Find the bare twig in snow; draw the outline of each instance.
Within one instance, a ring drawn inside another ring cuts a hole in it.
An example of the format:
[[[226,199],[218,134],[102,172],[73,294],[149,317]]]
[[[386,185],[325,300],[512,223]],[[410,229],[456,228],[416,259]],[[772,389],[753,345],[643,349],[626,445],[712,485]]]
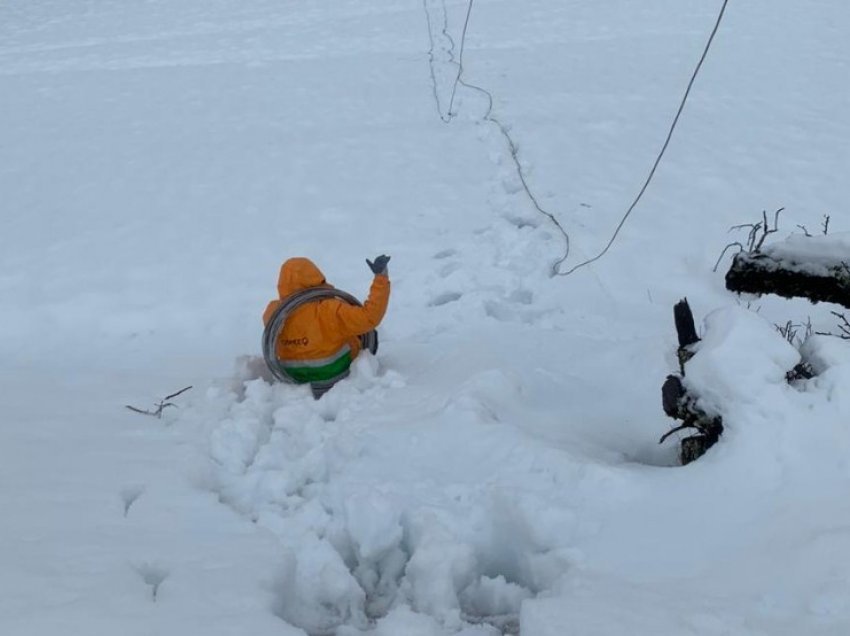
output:
[[[718,269],[720,264],[725,255],[730,248],[736,247],[740,248],[738,253],[745,251],[745,247],[739,242],[734,242],[727,245],[722,252],[715,265],[713,269],[715,273]]]
[[[771,229],[768,223],[767,215],[766,211],[763,211],[763,218],[762,233],[757,243],[752,251],[759,252],[767,236],[778,231],[778,220],[780,213],[786,208],[782,207],[775,211],[774,216],[773,228]]]
[[[152,416],[161,419],[163,411],[167,408],[172,407],[176,407],[177,405],[169,401],[170,400],[179,396],[194,387],[190,385],[178,391],[167,396],[154,406],[157,407],[153,410],[143,409],[129,405],[124,405],[127,409],[137,413]]]
[[[745,229],[749,230],[747,235],[746,246],[738,241],[730,243],[724,248],[713,269],[714,273],[718,270],[719,266],[729,249],[736,247],[738,248],[738,254],[745,252],[749,254],[754,254],[759,252],[768,235],[778,232],[778,219],[780,214],[784,209],[784,207],[775,211],[774,216],[773,227],[770,226],[768,219],[766,210],[763,210],[763,220],[755,223],[747,223],[733,226],[729,228],[729,232]],[[807,229],[803,226],[799,226],[809,236]]]
[[[775,327],[779,333],[787,342],[793,346],[797,346],[800,341],[798,337],[799,329],[804,326],[792,322],[790,319],[784,325],[774,324]]]
[[[841,321],[838,326],[841,333],[837,335],[843,339],[850,339],[850,322],[844,313],[840,313],[835,311],[830,312]]]

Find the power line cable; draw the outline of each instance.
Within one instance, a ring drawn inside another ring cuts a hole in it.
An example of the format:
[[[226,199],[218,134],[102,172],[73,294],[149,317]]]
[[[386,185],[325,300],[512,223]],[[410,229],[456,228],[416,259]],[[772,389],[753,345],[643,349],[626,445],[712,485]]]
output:
[[[629,217],[637,206],[652,181],[672,138],[689,97],[694,84],[707,57],[723,19],[729,0],[724,0],[706,45],[689,81],[685,92],[669,130],[663,145],[642,187],[622,218],[604,249],[595,256],[574,266],[565,272],[557,272],[558,276],[568,276],[579,269],[599,260],[609,251]],[[558,266],[565,260],[563,259]]]
[[[428,0],[422,0],[428,22],[429,35],[431,46],[429,55],[435,100],[441,119],[448,125],[457,114],[453,111],[458,86],[463,86],[485,95],[488,100],[488,108],[482,120],[495,124],[506,141],[523,189],[536,210],[552,222],[564,238],[566,246],[563,256],[552,264],[552,276],[567,276],[584,267],[597,261],[607,253],[619,235],[626,222],[642,199],[652,181],[672,139],[693,87],[711,48],[724,17],[729,0],[723,0],[720,10],[702,54],[693,72],[661,149],[657,156],[647,177],[637,195],[622,218],[604,249],[595,256],[574,266],[566,272],[560,272],[560,266],[568,259],[570,252],[570,237],[556,217],[542,207],[530,187],[519,159],[519,148],[505,125],[492,114],[494,103],[493,95],[484,88],[466,82],[463,78],[464,73],[463,56],[474,0],[468,0],[467,8],[458,57],[455,62],[453,52],[455,43],[448,33],[447,14],[445,0],[442,0],[444,19],[442,33],[451,42],[450,59],[458,67],[456,76],[453,82],[449,105],[448,113],[444,115],[441,110],[434,61],[435,46]]]

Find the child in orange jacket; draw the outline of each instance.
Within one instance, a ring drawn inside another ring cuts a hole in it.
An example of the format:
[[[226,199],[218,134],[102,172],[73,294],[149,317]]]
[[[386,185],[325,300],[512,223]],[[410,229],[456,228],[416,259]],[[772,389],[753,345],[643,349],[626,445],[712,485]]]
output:
[[[296,308],[288,318],[279,335],[276,345],[276,354],[287,374],[296,382],[330,384],[346,376],[350,366],[361,350],[359,337],[375,329],[384,317],[390,296],[390,284],[387,267],[390,257],[383,255],[367,263],[375,275],[368,298],[362,307],[349,304],[339,298],[325,298],[304,304]],[[287,260],[281,267],[278,284],[279,300],[271,301],[264,312],[263,319],[266,325],[281,302],[293,294],[311,288],[331,287],[318,267],[310,259],[298,257]]]

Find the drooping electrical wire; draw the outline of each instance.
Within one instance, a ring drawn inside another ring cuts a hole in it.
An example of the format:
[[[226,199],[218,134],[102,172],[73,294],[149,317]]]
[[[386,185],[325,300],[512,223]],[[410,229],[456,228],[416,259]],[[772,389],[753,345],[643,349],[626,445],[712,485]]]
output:
[[[570,237],[556,217],[542,207],[530,187],[526,175],[519,158],[519,148],[505,124],[493,115],[494,101],[493,95],[484,88],[465,81],[464,74],[463,56],[474,0],[468,0],[458,57],[455,61],[453,53],[456,42],[449,37],[445,0],[442,0],[444,21],[441,33],[451,41],[450,61],[457,66],[457,73],[452,84],[451,94],[447,113],[442,112],[434,64],[435,60],[435,44],[431,16],[427,0],[422,0],[427,19],[431,48],[429,52],[429,59],[435,99],[441,119],[447,124],[451,122],[457,114],[453,109],[459,85],[484,95],[488,101],[488,107],[482,119],[495,125],[505,139],[523,189],[537,212],[548,218],[559,231],[565,242],[565,249],[562,257],[553,263],[551,272],[553,276],[567,276],[582,268],[595,262],[607,254],[626,222],[640,202],[652,181],[672,139],[693,87],[711,48],[724,17],[729,0],[723,0],[722,5],[702,54],[692,74],[664,142],[641,188],[622,218],[604,249],[593,257],[574,266],[565,272],[561,272],[560,267],[570,256]]]
[[[615,241],[626,222],[641,200],[653,179],[664,155],[667,150],[685,107],[695,82],[707,57],[723,19],[729,0],[723,0],[721,8],[701,56],[692,74],[661,149],[657,156],[647,177],[635,198],[623,216],[605,247],[593,257],[577,264],[565,272],[558,272],[558,276],[568,276],[576,271],[601,259],[609,250]]]

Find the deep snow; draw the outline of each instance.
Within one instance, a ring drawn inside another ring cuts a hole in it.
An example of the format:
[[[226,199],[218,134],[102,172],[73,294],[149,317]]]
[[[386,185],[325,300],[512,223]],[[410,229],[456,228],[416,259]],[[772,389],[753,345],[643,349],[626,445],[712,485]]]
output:
[[[816,331],[834,328],[830,307],[775,299],[738,299],[724,292],[722,274],[711,271],[733,225],[761,219],[761,211],[786,206],[778,240],[830,213],[835,232],[846,231],[848,109],[847,3],[733,2],[657,178],[608,257],[568,278],[547,276],[564,245],[557,231],[529,205],[499,130],[480,120],[488,105],[479,91],[460,89],[452,122],[443,123],[467,4],[450,1],[347,0],[318,4],[271,0],[16,2],[0,5],[0,366],[4,422],[0,455],[0,634],[155,634],[483,635],[519,631],[524,636],[644,634],[845,634],[850,630],[848,348],[841,341],[815,336],[802,349],[820,376],[789,387],[783,377],[800,355],[770,325],[811,318]],[[466,78],[493,93],[495,113],[510,129],[534,192],[571,234],[571,265],[603,247],[653,159],[720,3],[699,0],[583,2],[477,0],[466,45]],[[390,253],[393,295],[378,357],[359,360],[352,378],[315,403],[306,390],[266,383],[259,362],[260,317],[284,257],[312,256],[337,286],[362,295],[370,282],[364,258]],[[675,443],[656,444],[671,424],[661,413],[659,386],[677,366],[671,307],[684,294],[705,323],[704,340],[687,373],[728,427],[720,443],[693,466],[675,468]],[[159,420],[130,413],[189,383],[195,387]]]

